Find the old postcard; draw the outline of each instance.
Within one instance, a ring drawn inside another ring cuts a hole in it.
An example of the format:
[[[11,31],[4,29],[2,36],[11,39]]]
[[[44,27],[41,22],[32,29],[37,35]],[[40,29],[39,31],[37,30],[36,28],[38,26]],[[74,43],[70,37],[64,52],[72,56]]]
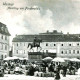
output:
[[[80,0],[0,0],[0,80],[80,80]]]

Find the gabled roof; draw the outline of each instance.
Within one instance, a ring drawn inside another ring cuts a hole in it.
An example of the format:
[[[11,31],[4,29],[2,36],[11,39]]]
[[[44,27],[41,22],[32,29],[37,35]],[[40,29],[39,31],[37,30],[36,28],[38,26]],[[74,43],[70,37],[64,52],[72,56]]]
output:
[[[10,36],[10,34],[5,24],[4,24],[0,22],[0,33],[6,35]]]
[[[75,42],[80,41],[80,38],[78,36],[72,35],[68,34],[70,35],[65,34],[59,35],[44,35],[38,34],[40,35],[17,35],[17,36],[13,38],[13,42],[33,42],[35,36],[40,39],[42,39],[43,42]]]

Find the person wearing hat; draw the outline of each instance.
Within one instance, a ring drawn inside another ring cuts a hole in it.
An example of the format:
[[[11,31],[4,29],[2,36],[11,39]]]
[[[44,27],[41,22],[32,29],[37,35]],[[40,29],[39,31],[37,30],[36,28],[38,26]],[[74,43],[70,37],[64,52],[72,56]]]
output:
[[[35,48],[35,46],[37,41],[37,37],[34,37],[33,44]]]

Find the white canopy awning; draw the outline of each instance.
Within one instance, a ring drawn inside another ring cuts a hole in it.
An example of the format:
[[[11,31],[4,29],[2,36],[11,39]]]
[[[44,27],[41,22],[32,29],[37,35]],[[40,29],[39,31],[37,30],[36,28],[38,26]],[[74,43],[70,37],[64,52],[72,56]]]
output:
[[[70,61],[70,59],[68,58],[64,58],[62,59]]]
[[[54,58],[48,57],[45,58],[41,60],[52,60]]]
[[[9,60],[20,59],[18,57],[14,56],[12,57],[8,57],[3,60]]]
[[[72,58],[73,59],[69,59],[71,60],[69,61],[80,62],[80,60],[76,58]]]
[[[62,58],[58,57],[55,58],[51,61],[58,62],[64,62],[66,61]]]
[[[13,57],[8,57],[3,60],[11,60],[12,58]]]

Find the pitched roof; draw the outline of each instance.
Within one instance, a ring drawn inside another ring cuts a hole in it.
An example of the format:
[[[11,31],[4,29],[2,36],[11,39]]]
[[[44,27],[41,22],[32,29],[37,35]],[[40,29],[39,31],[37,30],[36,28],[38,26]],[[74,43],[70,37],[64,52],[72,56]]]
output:
[[[4,24],[0,22],[0,33],[6,35],[10,36],[10,34],[5,24]]]
[[[42,39],[43,42],[75,42],[80,41],[80,38],[78,36],[72,35],[63,34],[61,35],[44,35],[38,34],[40,35],[17,35],[17,36],[13,38],[13,42],[33,42],[34,37],[36,36],[37,38]]]

